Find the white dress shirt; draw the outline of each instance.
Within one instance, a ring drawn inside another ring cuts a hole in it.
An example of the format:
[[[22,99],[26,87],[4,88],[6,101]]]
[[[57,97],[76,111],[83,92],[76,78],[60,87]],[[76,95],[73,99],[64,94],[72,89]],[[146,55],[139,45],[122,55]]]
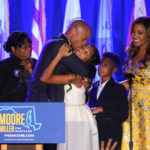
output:
[[[97,91],[97,101],[104,87],[109,80],[108,80],[106,81],[105,82],[101,84],[101,82],[100,80],[99,85]]]

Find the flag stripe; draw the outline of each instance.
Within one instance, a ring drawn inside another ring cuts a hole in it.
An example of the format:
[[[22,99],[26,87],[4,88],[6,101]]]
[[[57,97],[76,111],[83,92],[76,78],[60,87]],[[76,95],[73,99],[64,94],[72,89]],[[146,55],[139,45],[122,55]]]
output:
[[[40,33],[42,40],[42,44],[44,44],[46,35],[46,31],[45,33],[46,29],[46,23],[45,10],[45,0],[41,0],[40,3],[40,11],[41,9],[40,16],[41,20],[40,21]]]
[[[34,56],[32,57],[38,58],[38,56],[39,56],[42,49],[42,45],[44,44],[45,40],[45,28],[46,24],[45,13],[44,7],[45,9],[45,0],[34,0],[35,4],[34,19],[33,17],[32,28],[32,36],[33,48],[34,52],[33,54]]]

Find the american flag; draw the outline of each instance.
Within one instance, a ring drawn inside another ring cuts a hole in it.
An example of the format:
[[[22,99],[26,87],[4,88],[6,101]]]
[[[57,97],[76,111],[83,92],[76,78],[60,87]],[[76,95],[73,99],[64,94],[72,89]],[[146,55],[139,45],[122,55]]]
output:
[[[32,25],[32,38],[33,46],[32,57],[36,58],[37,59],[40,54],[40,53],[42,49],[42,45],[44,44],[45,40],[45,29],[46,25],[45,12],[45,0],[34,0],[35,7],[34,10],[34,15]]]

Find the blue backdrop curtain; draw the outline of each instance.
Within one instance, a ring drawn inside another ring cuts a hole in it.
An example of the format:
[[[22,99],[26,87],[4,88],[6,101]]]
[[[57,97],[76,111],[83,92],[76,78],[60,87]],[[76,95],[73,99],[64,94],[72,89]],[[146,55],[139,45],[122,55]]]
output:
[[[113,48],[113,52],[118,53],[121,58],[121,64],[125,63],[124,62],[124,58],[126,57],[125,49],[128,35],[128,32],[130,24],[131,15],[133,10],[134,4],[134,0],[127,1],[125,0],[111,0],[112,8],[112,30]],[[16,30],[21,30],[27,32],[30,37],[32,37],[32,21],[34,13],[34,0],[9,0],[9,7],[10,33],[11,33]],[[45,0],[45,4],[46,26],[46,41],[54,36],[56,36],[63,31],[63,26],[64,22],[65,12],[67,0]],[[85,20],[91,26],[92,30],[92,34],[91,39],[88,41],[96,44],[96,39],[98,20],[100,5],[101,0],[80,0],[81,16],[81,18]],[[150,0],[145,0],[147,12],[147,15],[150,16]],[[120,67],[118,73],[117,71],[116,79],[118,80],[122,80],[123,78],[121,69]]]

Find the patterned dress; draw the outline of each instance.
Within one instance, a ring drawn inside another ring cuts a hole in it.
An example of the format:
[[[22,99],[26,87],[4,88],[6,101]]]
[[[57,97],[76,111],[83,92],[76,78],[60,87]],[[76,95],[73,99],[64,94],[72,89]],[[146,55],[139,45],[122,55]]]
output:
[[[133,133],[133,150],[150,150],[150,63],[147,63],[147,68],[143,69],[140,69],[138,68],[134,70],[135,78],[134,77],[133,82],[132,101],[133,99],[132,107],[132,111],[133,121],[132,126],[133,130],[132,135]],[[129,118],[124,122],[123,127],[122,150],[129,150],[130,132],[129,119],[130,121],[130,116],[129,114]]]

